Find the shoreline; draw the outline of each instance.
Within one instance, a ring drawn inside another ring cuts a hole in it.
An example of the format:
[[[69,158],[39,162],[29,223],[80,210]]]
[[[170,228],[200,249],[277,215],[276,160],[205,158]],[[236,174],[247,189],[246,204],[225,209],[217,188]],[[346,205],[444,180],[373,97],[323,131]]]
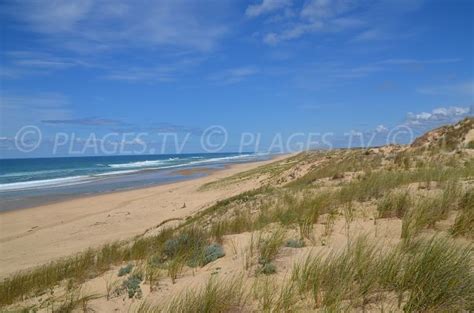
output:
[[[207,175],[182,181],[129,190],[104,193],[70,199],[54,203],[27,208],[0,212],[0,277],[5,277],[12,273],[46,263],[84,250],[88,248],[93,248],[112,241],[128,239],[170,218],[184,218],[220,200],[256,187],[256,182],[251,180],[207,191],[197,190],[204,184],[289,157],[291,155],[278,155],[268,160],[235,164],[222,169],[216,169]]]
[[[267,157],[260,157],[256,156],[252,159],[245,160],[246,155],[238,156],[230,156],[223,157],[219,155],[212,158],[175,165],[153,168],[141,168],[132,170],[120,171],[113,171],[109,173],[95,174],[80,174],[83,176],[69,176],[51,179],[51,181],[65,179],[70,179],[83,177],[76,182],[70,182],[43,186],[39,185],[35,188],[8,188],[0,190],[0,196],[3,200],[0,204],[0,213],[15,210],[26,209],[84,197],[116,192],[126,191],[157,186],[202,177],[216,170],[226,169],[230,165],[256,162],[264,160],[270,160],[278,155],[270,155]],[[26,182],[12,183],[10,185],[42,182],[50,181],[38,179]],[[232,159],[237,158],[244,157],[244,160],[233,161],[220,161],[226,159]],[[127,162],[131,160],[110,160],[106,162]],[[166,160],[156,160],[156,162],[165,162]],[[195,164],[192,162],[203,162],[203,164]],[[137,161],[136,163],[149,162],[147,161]],[[178,157],[167,160],[173,160],[178,159]]]
[[[68,194],[60,195],[62,194],[52,195],[50,200],[42,199],[38,199],[42,196],[32,196],[21,199],[21,201],[26,202],[24,206],[21,204],[18,206],[13,205],[8,208],[0,209],[0,218],[3,213],[14,211],[33,209],[42,206],[51,205],[72,200],[88,197],[93,197],[102,195],[111,194],[155,187],[170,184],[196,179],[210,175],[214,172],[224,170],[233,165],[225,165],[221,168],[214,168],[206,167],[194,169],[190,169],[176,170],[170,173],[182,176],[177,178],[176,177],[169,181],[165,181],[157,182],[146,186],[141,185],[119,188],[115,190],[102,191],[72,194]],[[253,161],[255,162],[235,163],[234,165],[240,164],[253,163],[262,161]]]

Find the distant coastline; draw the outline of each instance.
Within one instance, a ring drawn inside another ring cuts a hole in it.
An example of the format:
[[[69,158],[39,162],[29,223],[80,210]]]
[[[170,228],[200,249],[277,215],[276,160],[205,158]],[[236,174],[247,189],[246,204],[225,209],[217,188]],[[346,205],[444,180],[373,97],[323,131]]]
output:
[[[266,160],[270,159],[272,155],[267,155],[247,153],[221,153],[219,154],[194,154],[142,156],[90,157],[27,159],[6,159],[1,161],[0,176],[0,195],[2,199],[0,206],[0,212],[32,207],[80,197],[84,195],[90,195],[128,190],[147,187],[181,181],[201,177],[207,175],[213,171],[226,168],[228,165]]]

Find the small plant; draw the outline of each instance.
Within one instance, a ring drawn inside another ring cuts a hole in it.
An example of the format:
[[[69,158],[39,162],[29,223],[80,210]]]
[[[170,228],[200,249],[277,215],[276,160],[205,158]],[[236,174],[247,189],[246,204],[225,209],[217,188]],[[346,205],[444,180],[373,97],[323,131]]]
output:
[[[252,232],[249,244],[245,249],[243,252],[244,257],[243,258],[243,266],[246,271],[250,269],[254,262],[254,256],[256,252],[256,241],[254,237],[254,235]]]
[[[294,282],[285,280],[281,285],[276,282],[275,279],[265,276],[256,280],[252,288],[254,299],[258,301],[258,312],[295,312],[295,308],[298,298],[296,292]]]
[[[328,239],[331,235],[332,234],[336,218],[337,218],[337,211],[334,209],[327,214],[327,217],[324,225],[324,229],[323,236],[322,240]]]
[[[153,309],[153,308],[142,312],[160,312],[183,313],[209,313],[232,312],[238,312],[245,305],[246,297],[243,286],[242,278],[232,278],[227,281],[218,281],[214,278],[211,278],[204,287],[198,290],[193,289],[185,290],[179,294],[163,307]]]
[[[101,297],[96,294],[84,294],[82,290],[80,289],[73,290],[67,293],[63,296],[59,298],[53,299],[51,304],[52,306],[51,310],[55,312],[62,312],[66,313],[79,311],[77,310],[81,309],[84,313],[89,311],[89,301],[97,299]]]
[[[313,222],[318,218],[312,217],[314,216],[310,216],[302,219],[299,219],[298,224],[298,226],[301,240],[302,242],[304,238],[306,238],[311,241],[314,241],[313,234]]]
[[[126,266],[119,269],[118,276],[121,277],[126,275],[130,273],[133,268],[133,264],[129,264],[131,263],[127,264]]]
[[[168,275],[171,279],[173,284],[175,284],[177,278],[183,270],[185,263],[185,259],[182,257],[175,257],[175,258],[167,262],[167,265]]]
[[[266,275],[270,275],[275,273],[277,272],[276,267],[273,263],[269,262],[262,264],[260,268],[257,270],[257,274],[261,273]]]
[[[418,199],[413,208],[406,213],[402,220],[402,237],[405,241],[409,240],[415,235],[425,228],[433,228],[438,221],[447,218],[450,211],[458,209],[462,205],[463,197],[462,189],[457,181],[448,181],[445,185],[441,193],[435,196]],[[472,205],[470,209],[467,210],[472,210]]]
[[[191,267],[195,267],[202,264],[204,248],[208,245],[208,234],[197,228],[193,227],[191,228],[187,228],[171,238],[165,241],[163,249],[163,259],[175,265],[175,259],[179,259],[179,262],[184,263]]]
[[[142,282],[143,278],[141,274],[139,273],[135,273],[131,275],[123,282],[123,288],[127,291],[129,298],[135,298],[133,297],[140,299],[142,296],[142,291],[140,287],[140,283]]]
[[[454,224],[451,229],[451,231],[454,236],[464,236],[473,239],[474,237],[474,189],[469,189],[465,194],[460,202],[459,206],[460,210]]]
[[[224,250],[222,246],[214,243],[204,248],[203,256],[202,265],[205,265],[216,260],[225,256]]]
[[[258,239],[257,246],[259,253],[259,263],[263,265],[272,261],[276,256],[281,246],[283,245],[285,236],[286,233],[284,229],[280,228],[275,231],[271,233],[266,236],[261,235]]]
[[[402,192],[391,192],[387,193],[384,197],[379,200],[377,207],[379,218],[402,218],[411,205],[411,200],[408,191],[404,191]]]
[[[161,269],[157,268],[152,262],[149,262],[146,268],[146,274],[145,276],[148,283],[150,287],[150,292],[153,292],[155,288],[158,284],[158,281],[161,275]]]
[[[402,219],[402,228],[401,237],[406,244],[411,240],[424,228],[433,220],[433,216],[430,216],[430,212],[435,204],[432,199],[420,199],[415,203],[414,207],[406,212]]]
[[[286,247],[295,248],[301,248],[305,246],[305,244],[303,240],[299,239],[290,239],[286,241],[285,245]]]
[[[106,290],[106,299],[109,300],[110,300],[111,297],[114,290],[118,287],[119,283],[119,280],[115,279],[113,273],[110,273],[104,277],[105,284]]]

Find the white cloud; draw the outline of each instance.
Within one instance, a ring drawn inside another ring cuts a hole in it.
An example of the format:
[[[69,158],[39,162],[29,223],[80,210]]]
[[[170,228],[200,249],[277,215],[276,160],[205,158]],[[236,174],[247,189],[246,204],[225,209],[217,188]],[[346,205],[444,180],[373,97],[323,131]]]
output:
[[[112,80],[119,80],[133,82],[141,81],[152,82],[171,82],[176,80],[176,76],[183,72],[195,67],[202,62],[203,58],[184,58],[178,61],[170,61],[166,64],[158,65],[150,65],[146,67],[128,66],[116,66],[109,69],[109,73],[103,76],[102,78]]]
[[[182,47],[205,51],[213,49],[219,40],[227,31],[226,20],[229,4],[213,1],[209,3],[174,0],[152,1],[154,2],[142,1],[129,2],[124,0],[110,1],[86,1],[18,1],[8,6],[6,11],[21,22],[21,26],[26,27],[32,31],[44,34],[55,40],[56,44],[86,53],[98,50],[133,46]]]
[[[336,16],[345,12],[358,5],[354,1],[346,0],[312,0],[307,2],[306,3],[301,12],[301,16],[310,20],[320,20],[330,18]]]
[[[17,79],[25,76],[29,76],[49,74],[55,71],[69,69],[75,67],[92,67],[97,66],[91,63],[75,57],[66,57],[43,52],[31,51],[22,50],[22,51],[14,50],[16,51],[7,51],[3,53],[4,61],[4,70],[1,75],[6,79]]]
[[[445,116],[443,117],[450,116],[456,116],[463,115],[469,113],[469,108],[467,107],[450,107],[448,108],[438,108],[433,110],[432,114],[435,116]]]
[[[408,126],[419,127],[421,128],[426,127],[430,127],[443,124],[455,122],[467,116],[471,115],[471,107],[466,107],[452,106],[450,107],[442,107],[436,108],[429,112],[411,113],[413,112],[408,113],[406,123]]]
[[[383,133],[388,131],[388,128],[381,124],[382,125],[378,125],[375,129],[376,132],[379,133]]]
[[[422,87],[417,89],[418,93],[429,95],[465,95],[469,96],[474,97],[474,81],[469,81],[465,82],[438,86]]]
[[[259,73],[259,69],[253,66],[244,66],[246,67],[241,67],[228,69],[224,71],[216,73],[210,76],[210,80],[214,81],[220,85],[225,85],[237,83],[242,81],[247,78],[255,75]]]
[[[299,38],[306,34],[321,32],[328,32],[326,33],[339,32],[345,30],[357,28],[365,25],[365,22],[357,18],[346,16],[349,11],[358,6],[355,2],[348,0],[337,0],[333,1],[325,0],[309,0],[300,9],[299,14],[288,23],[276,31],[267,32],[263,37],[263,41],[268,44],[275,45],[280,42]]]
[[[262,0],[261,4],[257,4],[249,5],[247,8],[245,14],[249,17],[255,17],[272,12],[276,11],[283,8],[290,6],[292,1],[290,0]]]
[[[2,94],[0,97],[0,110],[1,114],[0,133],[8,135],[9,132],[18,130],[19,127],[27,125],[37,125],[41,123],[41,120],[48,119],[66,119],[71,118],[71,111],[69,108],[70,103],[67,97],[59,93],[39,93],[35,94],[26,95],[10,94]]]
[[[402,16],[408,12],[419,9],[424,0],[400,0],[396,1],[388,0],[375,1],[371,0],[308,0],[297,3],[303,3],[299,7],[295,4],[290,10],[298,14],[287,15],[283,18],[275,19],[270,16],[270,20],[280,21],[280,24],[272,24],[272,28],[264,31],[262,37],[264,42],[271,45],[275,45],[281,42],[297,39],[307,34],[331,34],[339,32],[347,32],[356,33],[350,42],[362,42],[386,39],[407,39],[417,34],[414,30],[401,32],[398,28],[405,26],[399,22]],[[288,10],[283,8],[273,8],[272,13],[276,16],[281,16],[279,10]]]
[[[93,2],[89,0],[83,1],[56,1],[46,2],[26,1],[22,3],[20,7],[27,10],[20,12],[15,12],[20,14],[19,16],[30,24],[35,26],[35,30],[39,32],[46,33],[68,32],[73,31],[78,23],[82,20],[90,13],[93,6]]]
[[[379,30],[375,29],[370,29],[365,31],[364,31],[355,36],[352,40],[352,42],[362,42],[375,40],[379,40],[383,38],[384,38],[384,34]]]
[[[430,59],[406,59],[400,58],[398,59],[388,59],[377,62],[377,64],[398,65],[413,65],[434,64],[443,64],[460,62],[462,60],[458,58],[452,58]]]

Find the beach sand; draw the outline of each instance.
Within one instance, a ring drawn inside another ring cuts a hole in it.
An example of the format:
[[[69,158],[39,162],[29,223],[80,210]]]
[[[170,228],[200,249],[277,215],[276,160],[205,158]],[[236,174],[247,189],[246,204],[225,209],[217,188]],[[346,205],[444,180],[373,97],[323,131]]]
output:
[[[116,240],[124,240],[140,234],[168,219],[183,218],[211,205],[217,201],[256,187],[259,183],[253,179],[215,189],[202,191],[198,190],[203,184],[263,165],[289,156],[280,156],[271,160],[233,165],[225,169],[211,172],[208,176],[180,182],[146,188],[89,196],[26,209],[9,211],[0,213],[0,279],[11,273],[33,267],[66,256]]]

